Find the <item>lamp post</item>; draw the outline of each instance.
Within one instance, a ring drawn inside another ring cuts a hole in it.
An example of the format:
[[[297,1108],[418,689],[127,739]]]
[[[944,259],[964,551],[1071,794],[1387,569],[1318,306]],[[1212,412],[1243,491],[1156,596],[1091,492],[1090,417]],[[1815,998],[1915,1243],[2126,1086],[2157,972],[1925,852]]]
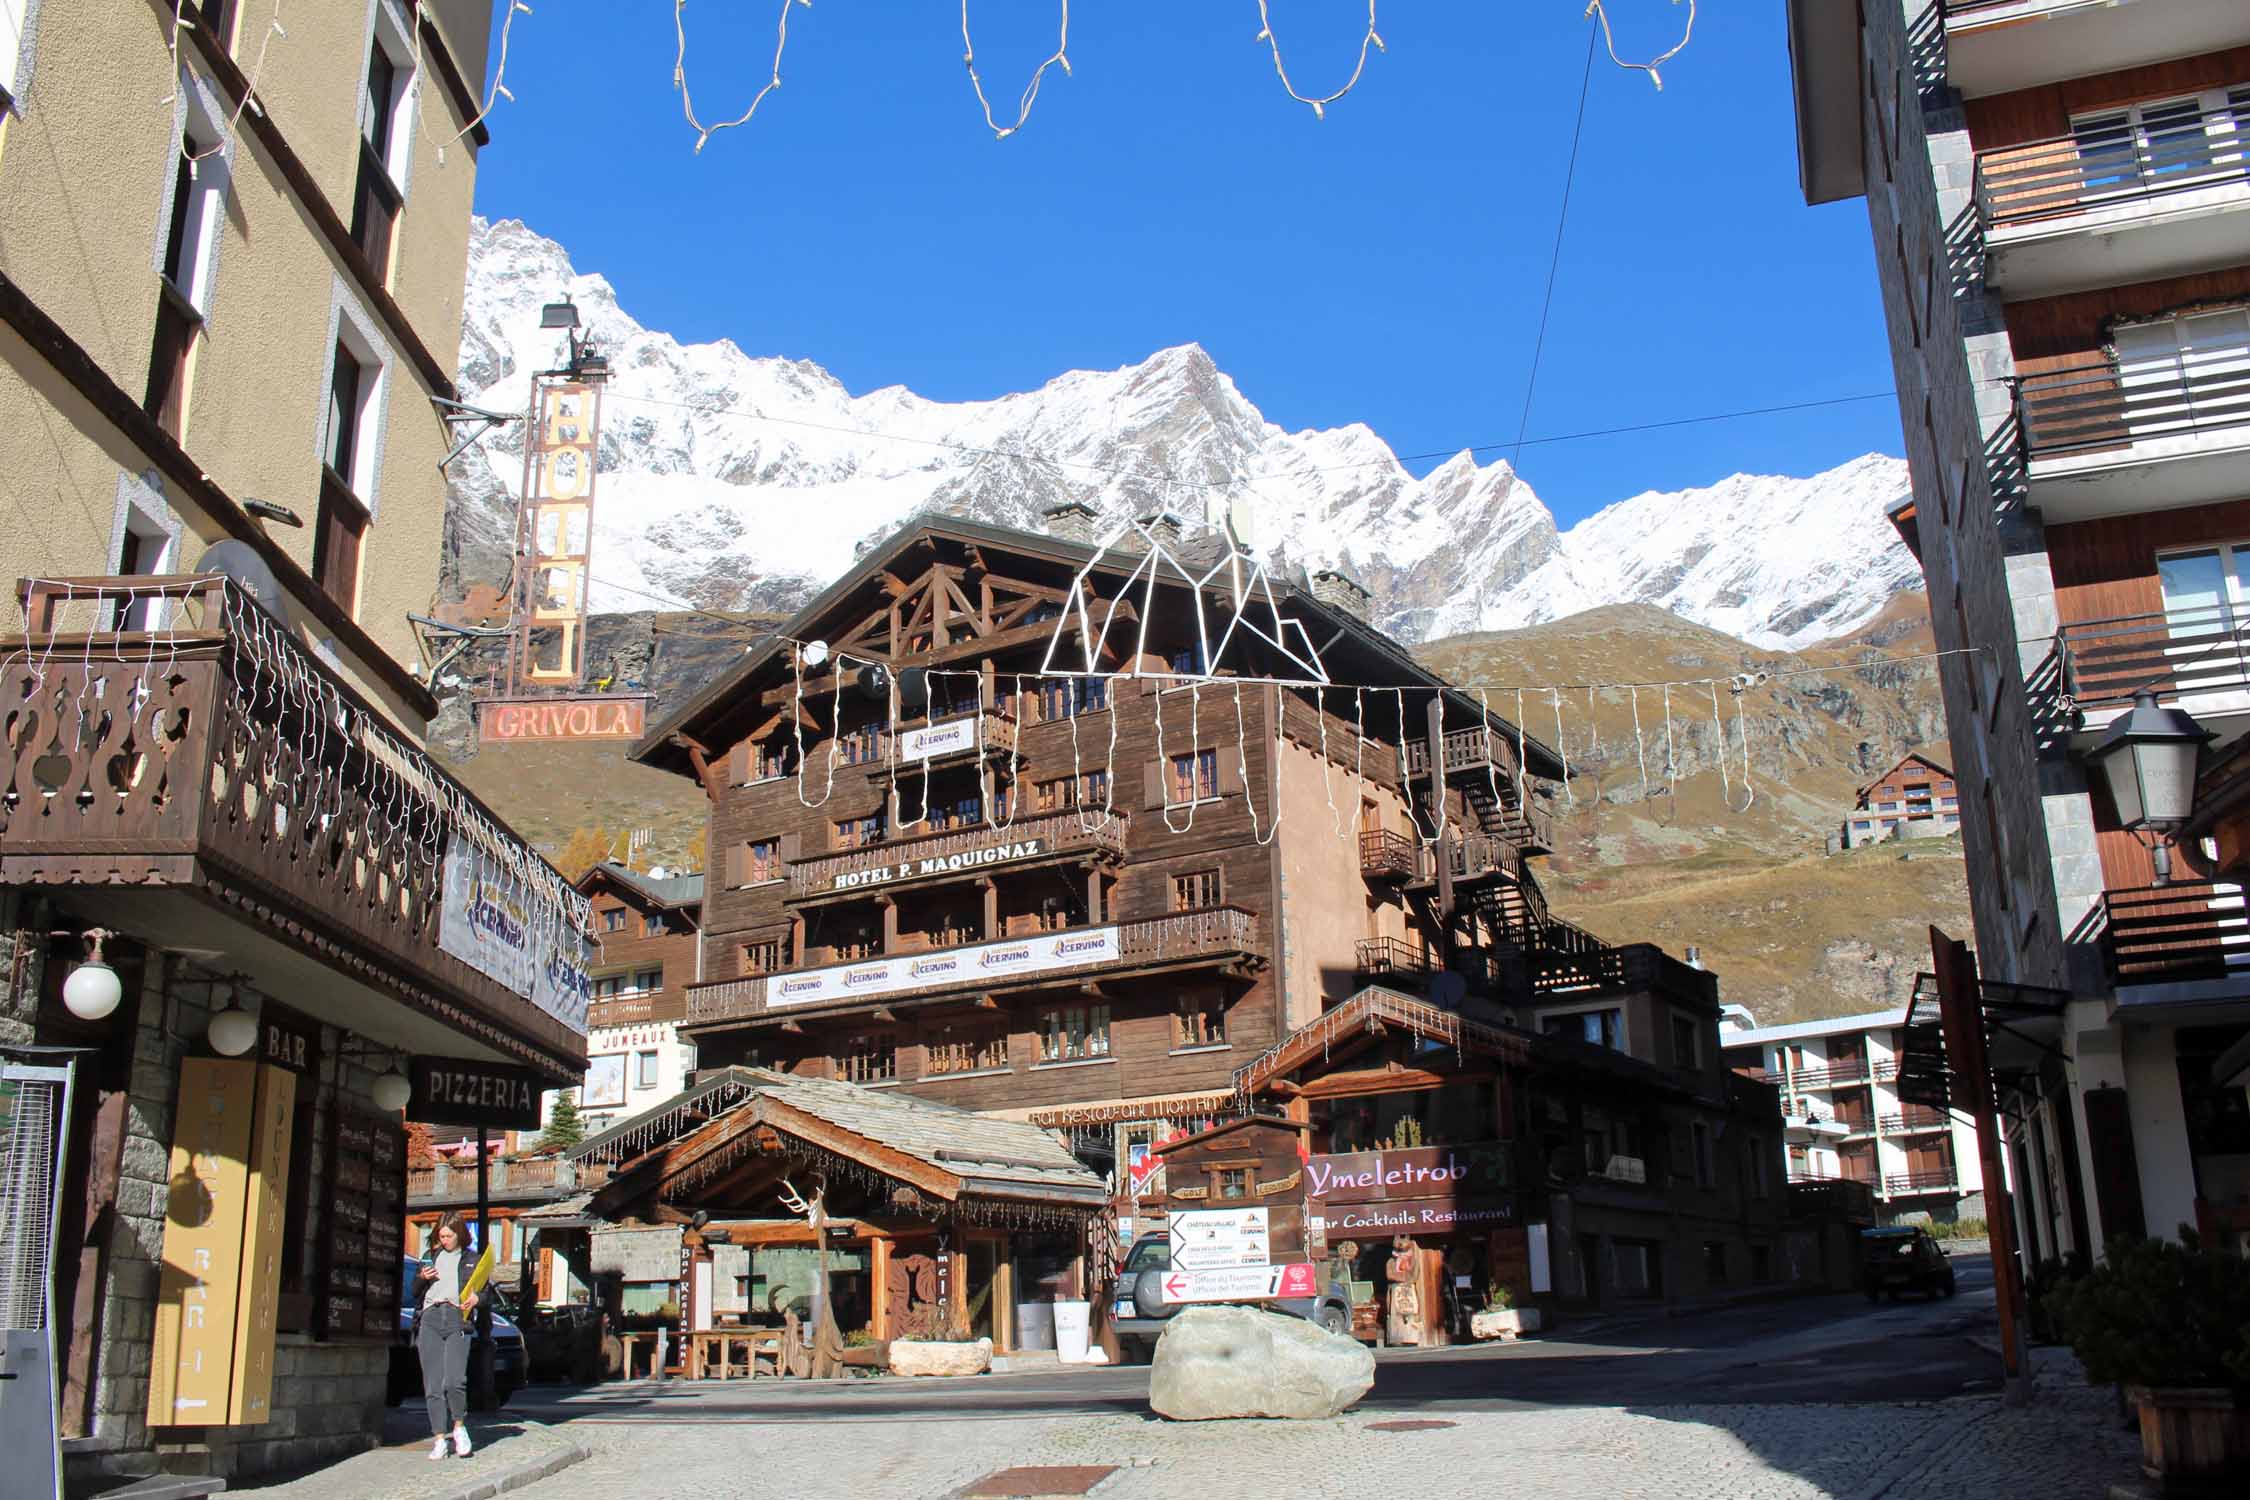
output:
[[[2193,805],[2197,767],[2203,746],[2216,737],[2182,709],[2160,707],[2153,691],[2136,692],[2132,708],[2115,722],[2087,758],[2105,777],[2122,828],[2143,838],[2152,851],[2155,884],[2162,886],[2171,882],[2171,836],[2188,821]]]

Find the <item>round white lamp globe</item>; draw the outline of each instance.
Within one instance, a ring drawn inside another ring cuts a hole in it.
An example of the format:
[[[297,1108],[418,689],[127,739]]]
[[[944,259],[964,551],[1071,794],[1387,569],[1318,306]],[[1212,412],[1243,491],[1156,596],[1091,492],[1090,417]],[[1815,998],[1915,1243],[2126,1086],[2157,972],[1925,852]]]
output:
[[[410,1081],[404,1074],[395,1070],[376,1077],[370,1089],[371,1097],[378,1108],[388,1112],[402,1111],[410,1101],[412,1091]]]
[[[73,969],[64,982],[63,997],[66,1008],[78,1019],[91,1022],[103,1020],[115,1011],[122,999],[122,983],[116,972],[99,958],[90,958]]]
[[[207,1028],[207,1040],[214,1051],[224,1057],[238,1057],[249,1051],[256,1043],[259,1028],[257,1018],[246,1010],[231,1002],[228,1006],[212,1015]]]

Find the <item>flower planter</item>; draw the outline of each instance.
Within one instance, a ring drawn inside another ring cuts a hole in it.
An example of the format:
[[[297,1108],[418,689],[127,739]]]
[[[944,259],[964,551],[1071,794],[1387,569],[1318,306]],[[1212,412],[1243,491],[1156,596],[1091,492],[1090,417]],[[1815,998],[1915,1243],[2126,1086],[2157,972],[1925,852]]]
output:
[[[2250,1410],[2228,1389],[2199,1387],[2134,1387],[2128,1392],[2138,1405],[2144,1473],[2162,1483],[2166,1494],[2240,1494],[2244,1479],[2250,1476]]]
[[[1523,1334],[1537,1332],[1541,1326],[1541,1313],[1536,1307],[1478,1311],[1471,1316],[1470,1329],[1472,1336],[1479,1340],[1514,1340]]]
[[[890,1374],[910,1376],[962,1376],[985,1373],[991,1366],[993,1346],[989,1337],[972,1342],[896,1340],[889,1345],[888,1363]]]

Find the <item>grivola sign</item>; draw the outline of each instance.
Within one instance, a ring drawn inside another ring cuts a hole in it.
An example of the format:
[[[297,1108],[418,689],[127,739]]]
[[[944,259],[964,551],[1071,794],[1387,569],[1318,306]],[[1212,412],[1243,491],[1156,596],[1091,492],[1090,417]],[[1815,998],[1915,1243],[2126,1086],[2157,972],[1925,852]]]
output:
[[[541,1094],[547,1086],[540,1076],[528,1068],[488,1061],[416,1056],[409,1067],[413,1094],[406,1112],[409,1119],[431,1124],[478,1125],[501,1128],[532,1129],[541,1126]]]

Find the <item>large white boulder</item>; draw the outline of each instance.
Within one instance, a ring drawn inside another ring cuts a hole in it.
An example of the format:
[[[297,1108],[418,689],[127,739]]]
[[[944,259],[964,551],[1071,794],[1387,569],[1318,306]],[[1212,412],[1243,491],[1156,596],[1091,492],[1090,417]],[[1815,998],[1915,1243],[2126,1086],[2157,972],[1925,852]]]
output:
[[[993,1344],[988,1337],[973,1342],[894,1341],[889,1344],[889,1369],[892,1374],[910,1376],[963,1376],[983,1373],[991,1367]]]
[[[1149,1404],[1161,1415],[1176,1420],[1258,1417],[1315,1419],[1333,1417],[1357,1402],[1374,1383],[1373,1352],[1352,1338],[1326,1332],[1307,1320],[1246,1307],[1215,1306],[1187,1308],[1172,1319],[1154,1351]]]

